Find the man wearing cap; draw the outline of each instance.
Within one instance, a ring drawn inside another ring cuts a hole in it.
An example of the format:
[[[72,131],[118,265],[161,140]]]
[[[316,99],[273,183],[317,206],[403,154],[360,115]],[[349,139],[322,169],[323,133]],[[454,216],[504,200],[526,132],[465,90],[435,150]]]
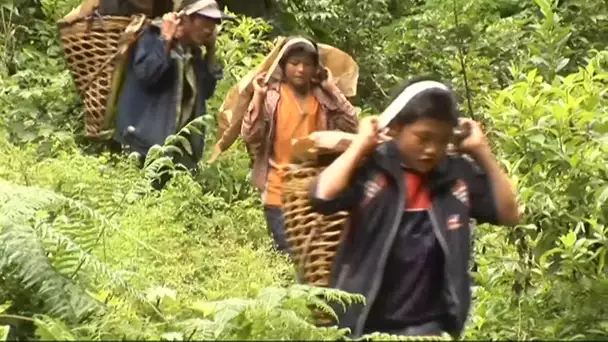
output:
[[[161,20],[157,20],[145,30],[134,46],[126,72],[126,76],[119,95],[117,105],[117,121],[115,138],[128,152],[137,152],[144,159],[150,147],[157,144],[162,146],[167,137],[178,132],[190,122],[206,113],[206,101],[213,95],[217,83],[222,77],[222,69],[215,59],[216,27],[222,20],[232,19],[220,10],[215,0],[204,0],[194,1],[184,0],[177,13],[166,13]],[[181,164],[193,172],[203,153],[205,136],[203,131],[203,136],[193,134],[187,137],[190,141],[191,151],[184,151],[183,155],[174,155],[174,162]],[[166,176],[156,187],[162,187],[167,180]],[[205,48],[204,55],[201,47]]]

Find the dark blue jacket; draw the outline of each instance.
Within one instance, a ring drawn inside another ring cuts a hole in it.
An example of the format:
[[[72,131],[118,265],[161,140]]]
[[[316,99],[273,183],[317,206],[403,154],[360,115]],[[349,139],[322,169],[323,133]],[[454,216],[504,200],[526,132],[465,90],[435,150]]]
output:
[[[152,145],[163,145],[167,137],[178,132],[182,127],[178,127],[176,119],[178,105],[181,101],[181,91],[184,80],[180,65],[184,65],[175,51],[167,54],[165,40],[161,37],[159,28],[155,26],[149,26],[135,44],[132,50],[124,79],[117,102],[117,119],[115,139],[130,150],[145,156]],[[198,89],[193,119],[204,115],[207,111],[205,101],[213,95],[218,80],[222,79],[222,70],[220,66],[210,66],[204,58],[200,47],[192,50],[194,72],[197,78]],[[193,168],[201,157],[204,149],[204,137],[194,135],[189,138],[192,146],[193,154],[184,164],[189,168]],[[128,132],[128,126],[134,126],[135,132]],[[185,155],[189,154],[184,150]]]
[[[313,209],[323,214],[329,214],[345,210],[351,212],[350,228],[337,254],[330,281],[330,286],[352,293],[363,294],[366,299],[366,305],[357,304],[350,307],[344,312],[341,307],[336,307],[340,327],[350,328],[356,338],[362,334],[371,308],[377,295],[384,276],[385,266],[399,228],[402,214],[406,205],[407,192],[400,155],[394,143],[388,142],[379,147],[376,151],[357,172],[350,188],[333,200],[325,201],[316,196],[316,182],[312,185],[311,198]],[[470,159],[459,156],[448,156],[430,175],[431,208],[429,212],[436,236],[445,254],[445,285],[443,294],[448,317],[443,323],[445,330],[455,337],[461,334],[468,314],[471,300],[470,281],[468,272],[471,249],[472,218],[480,223],[497,223],[497,213],[488,177]]]

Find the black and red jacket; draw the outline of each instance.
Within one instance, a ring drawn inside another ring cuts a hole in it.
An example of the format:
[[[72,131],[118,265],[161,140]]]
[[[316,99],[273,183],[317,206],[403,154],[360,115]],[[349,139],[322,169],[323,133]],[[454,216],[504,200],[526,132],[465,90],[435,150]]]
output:
[[[337,311],[340,328],[350,328],[354,338],[362,335],[372,306],[382,283],[386,262],[396,237],[406,205],[407,192],[400,154],[394,142],[387,142],[380,146],[356,173],[350,187],[335,199],[323,200],[316,196],[317,182],[313,184],[311,190],[311,202],[314,210],[325,215],[343,211],[351,211],[351,217],[349,231],[337,254],[330,281],[330,286],[350,293],[363,294],[366,299],[366,305],[356,304],[349,307],[344,313],[340,306]],[[490,182],[487,176],[470,158],[463,156],[447,156],[428,176],[428,185],[432,200],[429,212],[434,232],[442,248],[445,258],[445,284],[443,294],[448,318],[442,323],[448,333],[456,337],[462,333],[470,307],[471,299],[469,264],[472,247],[472,222],[498,224],[497,213]]]

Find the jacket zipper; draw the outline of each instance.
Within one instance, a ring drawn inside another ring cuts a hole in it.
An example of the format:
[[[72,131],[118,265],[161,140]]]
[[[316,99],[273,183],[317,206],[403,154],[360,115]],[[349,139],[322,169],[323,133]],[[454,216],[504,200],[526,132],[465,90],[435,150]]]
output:
[[[360,336],[363,332],[366,321],[376,296],[381,286],[385,269],[386,260],[392,248],[392,243],[394,240],[403,215],[403,210],[399,210],[399,208],[403,208],[405,204],[404,201],[403,191],[400,192],[400,199],[396,208],[397,213],[393,224],[389,238],[391,249],[386,247],[390,244],[385,243],[383,251],[377,265],[380,265],[379,277],[375,277],[370,294],[370,298],[369,303],[366,304],[355,326],[355,336]]]
[[[443,250],[445,256],[445,260],[449,260],[449,252],[446,240],[441,233],[440,227],[436,217],[435,212],[433,208],[436,204],[432,204],[428,211],[431,221],[435,235]],[[444,265],[444,273],[449,293],[456,305],[458,306],[459,299],[456,294],[449,272],[447,270],[446,265]]]

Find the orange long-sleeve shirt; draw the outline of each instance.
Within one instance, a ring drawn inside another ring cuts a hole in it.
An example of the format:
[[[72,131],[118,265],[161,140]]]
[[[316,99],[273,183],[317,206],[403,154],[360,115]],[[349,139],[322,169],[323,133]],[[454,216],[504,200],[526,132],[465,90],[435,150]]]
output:
[[[264,201],[266,205],[275,206],[282,206],[282,189],[283,185],[282,178],[283,169],[291,160],[291,140],[304,137],[317,130],[317,117],[319,110],[319,103],[311,92],[305,100],[305,112],[300,106],[292,89],[287,86],[282,85],[280,88],[280,97],[276,114],[276,130],[275,139],[273,143],[273,154],[270,161],[270,166],[264,196]]]

